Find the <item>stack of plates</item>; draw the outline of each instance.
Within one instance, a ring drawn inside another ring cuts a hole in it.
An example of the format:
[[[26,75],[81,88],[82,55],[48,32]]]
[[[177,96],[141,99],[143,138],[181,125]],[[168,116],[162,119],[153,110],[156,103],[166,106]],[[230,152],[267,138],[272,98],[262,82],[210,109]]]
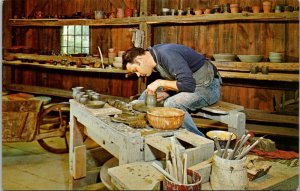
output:
[[[273,52],[269,52],[269,56],[270,62],[272,62],[279,63],[283,61],[283,53]]]

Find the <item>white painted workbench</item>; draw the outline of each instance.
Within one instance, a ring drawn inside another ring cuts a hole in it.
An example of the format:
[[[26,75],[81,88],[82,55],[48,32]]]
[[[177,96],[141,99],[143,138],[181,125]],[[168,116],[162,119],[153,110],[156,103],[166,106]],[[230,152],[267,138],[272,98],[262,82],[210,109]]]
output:
[[[170,146],[170,137],[173,136],[186,145],[179,152],[186,153],[189,159],[187,162],[188,167],[199,163],[206,160],[212,156],[214,151],[214,145],[213,141],[190,132],[184,129],[168,130],[170,131],[150,128],[136,129],[122,123],[116,123],[111,121],[108,114],[120,113],[117,109],[110,106],[103,109],[91,109],[80,103],[74,100],[70,100],[70,134],[69,165],[71,177],[76,180],[87,176],[86,167],[86,147],[83,143],[83,137],[87,136],[93,140],[112,155],[118,159],[120,165],[136,162],[151,161],[161,157],[167,159],[168,157],[168,149]]]

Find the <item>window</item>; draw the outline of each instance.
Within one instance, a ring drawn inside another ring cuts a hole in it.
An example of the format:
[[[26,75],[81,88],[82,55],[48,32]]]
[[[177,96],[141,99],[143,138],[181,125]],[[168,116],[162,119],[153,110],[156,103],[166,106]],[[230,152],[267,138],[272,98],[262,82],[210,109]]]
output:
[[[71,26],[63,26],[61,36],[61,54],[70,54],[85,53],[89,54],[89,26],[73,25],[69,25]]]

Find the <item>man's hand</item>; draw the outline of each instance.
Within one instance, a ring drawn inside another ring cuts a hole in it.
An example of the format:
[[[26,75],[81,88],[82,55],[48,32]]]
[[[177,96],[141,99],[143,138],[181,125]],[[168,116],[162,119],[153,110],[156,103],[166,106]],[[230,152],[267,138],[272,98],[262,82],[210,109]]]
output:
[[[159,87],[161,86],[161,81],[163,80],[159,79],[157,80],[156,80],[147,86],[147,92],[150,94],[154,94],[158,88]]]
[[[157,92],[157,102],[159,102],[163,100],[164,100],[170,96],[167,92],[163,91],[159,92]]]
[[[172,81],[166,80],[158,79],[156,80],[147,86],[147,92],[151,94],[152,92],[152,94],[156,92],[156,90],[160,87],[162,87],[167,90],[177,91],[178,89],[176,82],[177,81]]]

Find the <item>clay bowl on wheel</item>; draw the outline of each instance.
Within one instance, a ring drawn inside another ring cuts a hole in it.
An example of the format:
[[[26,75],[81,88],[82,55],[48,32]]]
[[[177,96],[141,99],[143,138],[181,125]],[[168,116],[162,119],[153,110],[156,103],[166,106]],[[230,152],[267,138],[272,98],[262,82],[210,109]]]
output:
[[[85,105],[90,108],[95,109],[103,108],[106,103],[107,102],[101,101],[88,101]]]
[[[207,132],[206,135],[209,139],[213,140],[213,137],[216,136],[222,149],[224,149],[228,140],[229,137],[231,133],[226,131],[218,130],[214,130]],[[233,134],[229,147],[232,148],[234,147],[236,141],[236,137],[237,138],[235,134]]]
[[[180,127],[182,125],[185,113],[184,111],[176,108],[162,107],[153,107],[147,111],[147,119],[150,125],[154,128],[166,130],[176,129]]]

